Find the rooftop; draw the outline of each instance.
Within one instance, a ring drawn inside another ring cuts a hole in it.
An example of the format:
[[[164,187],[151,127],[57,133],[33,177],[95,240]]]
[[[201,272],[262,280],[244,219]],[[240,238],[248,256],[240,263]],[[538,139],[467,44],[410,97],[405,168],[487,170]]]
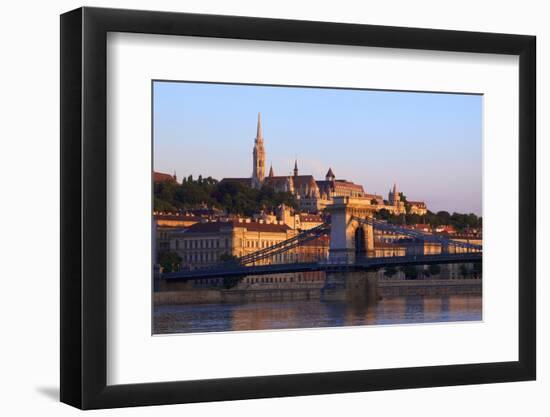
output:
[[[245,228],[249,231],[280,233],[286,233],[290,228],[284,224],[278,224],[250,221],[251,222],[244,221],[233,220],[224,222],[222,221],[197,223],[188,229],[187,233],[218,233],[223,228],[227,229]]]
[[[153,172],[153,178],[154,182],[175,182],[177,178],[173,175],[159,172]]]

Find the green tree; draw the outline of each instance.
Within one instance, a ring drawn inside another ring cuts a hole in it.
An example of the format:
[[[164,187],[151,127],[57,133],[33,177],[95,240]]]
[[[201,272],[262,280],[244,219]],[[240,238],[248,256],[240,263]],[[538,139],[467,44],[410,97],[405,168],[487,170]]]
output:
[[[168,212],[175,211],[176,209],[173,205],[168,202],[157,197],[154,197],[154,211],[161,212]]]
[[[223,253],[220,257],[220,261],[225,262],[236,262],[238,258],[237,257],[237,256],[226,253]]]
[[[417,279],[419,274],[418,275],[418,270],[416,266],[412,265],[408,265],[400,267],[401,270],[404,274],[407,279]]]
[[[447,211],[438,211],[436,215],[438,219],[441,223],[439,224],[450,224],[451,216]]]
[[[163,272],[174,272],[179,270],[182,259],[177,253],[173,252],[165,252],[160,255],[159,259],[159,263],[163,269]]]
[[[241,281],[242,277],[224,277],[223,280],[223,286],[225,289],[229,289],[234,287]]]
[[[441,266],[438,264],[430,264],[428,268],[429,273],[433,276],[438,275],[441,273]]]
[[[392,215],[388,210],[384,208],[374,213],[374,217],[381,220],[385,220],[388,221],[392,216]]]
[[[482,262],[475,262],[473,265],[472,273],[474,277],[475,278],[477,279],[482,277]]]
[[[397,274],[398,271],[396,267],[392,266],[389,266],[384,268],[384,276],[390,278]]]
[[[405,213],[408,215],[410,213],[411,209],[411,205],[407,200],[407,196],[402,193],[404,192],[401,192],[399,193],[400,199],[404,204],[405,208]]]

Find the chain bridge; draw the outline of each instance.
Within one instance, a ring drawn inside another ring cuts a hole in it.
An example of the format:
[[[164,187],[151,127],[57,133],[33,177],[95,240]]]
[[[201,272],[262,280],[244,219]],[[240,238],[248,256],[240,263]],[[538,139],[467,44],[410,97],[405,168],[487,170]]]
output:
[[[217,277],[240,277],[250,275],[316,271],[336,272],[347,271],[371,271],[394,266],[482,262],[482,245],[452,239],[445,236],[415,230],[383,221],[374,218],[374,208],[367,201],[345,197],[336,197],[333,204],[327,208],[330,213],[331,222],[301,232],[291,238],[236,259],[201,268],[184,270],[163,274],[162,278],[168,281],[176,280],[205,279]],[[440,246],[440,254],[406,254],[402,256],[375,256],[375,243],[374,234],[375,230],[388,234],[408,238],[419,244],[432,243]],[[331,236],[328,257],[324,255],[313,261],[302,262],[295,260],[282,263],[272,263],[276,256],[285,253],[290,253],[297,248],[323,236]]]

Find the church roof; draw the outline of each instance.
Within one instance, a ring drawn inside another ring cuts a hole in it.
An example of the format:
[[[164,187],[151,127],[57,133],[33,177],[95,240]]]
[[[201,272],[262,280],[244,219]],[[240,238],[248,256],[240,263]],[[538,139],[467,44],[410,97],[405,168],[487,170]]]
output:
[[[326,177],[329,177],[334,178],[335,176],[331,168],[329,168],[328,173],[327,171]]]
[[[294,185],[298,187],[307,185],[310,186],[316,186],[316,182],[313,176],[311,175],[297,175],[292,177],[293,179]]]
[[[247,186],[251,186],[252,182],[252,179],[250,178],[224,178],[220,181],[222,182],[226,182],[239,183]]]
[[[174,182],[175,180],[174,176],[169,174],[157,172],[154,172],[153,174],[153,178],[155,183],[162,182]]]
[[[288,176],[271,176],[270,174],[270,176],[264,179],[264,183],[269,184],[276,184],[285,182],[290,181],[292,177]]]

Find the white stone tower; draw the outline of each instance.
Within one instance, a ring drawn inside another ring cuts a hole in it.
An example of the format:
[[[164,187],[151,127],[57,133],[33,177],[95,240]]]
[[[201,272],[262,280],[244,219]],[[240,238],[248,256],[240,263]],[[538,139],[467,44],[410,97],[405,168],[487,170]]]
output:
[[[260,188],[264,180],[265,176],[265,153],[263,137],[261,122],[261,113],[258,113],[257,134],[255,139],[255,143],[253,151],[253,164],[252,185],[256,188]]]
[[[398,206],[400,201],[400,197],[397,188],[396,184],[394,181],[393,190],[390,190],[389,194],[388,199],[391,205]]]

